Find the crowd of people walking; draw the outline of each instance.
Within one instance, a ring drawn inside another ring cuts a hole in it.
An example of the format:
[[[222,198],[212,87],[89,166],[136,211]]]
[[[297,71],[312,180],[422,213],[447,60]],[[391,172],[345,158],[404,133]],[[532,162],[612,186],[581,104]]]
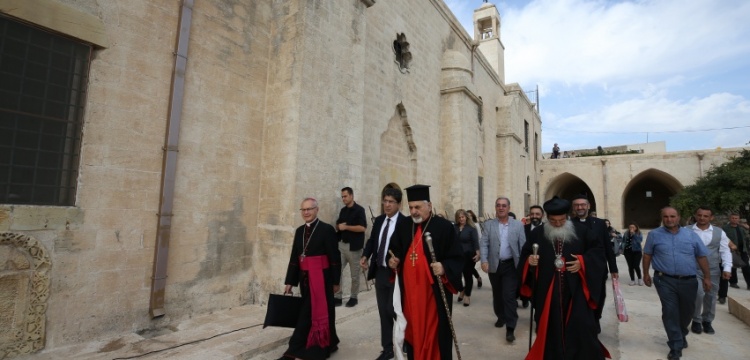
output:
[[[380,325],[380,360],[407,357],[411,359],[451,359],[454,350],[461,357],[453,323],[454,301],[468,308],[472,303],[475,278],[479,289],[483,286],[477,265],[490,281],[492,291],[479,301],[491,301],[494,314],[494,327],[505,328],[505,342],[513,344],[518,323],[518,308],[530,306],[535,337],[525,359],[602,359],[611,357],[608,349],[599,339],[608,279],[619,280],[616,256],[623,255],[628,267],[629,285],[655,287],[660,299],[669,360],[680,359],[688,345],[687,334],[716,334],[713,325],[717,303],[724,304],[729,287],[739,288],[736,267],[740,268],[750,291],[750,238],[747,225],[740,222],[739,214],[731,214],[725,227],[714,226],[713,209],[700,206],[693,215],[694,223],[683,227],[677,210],[668,206],[661,210],[661,226],[648,232],[645,237],[637,223],[631,221],[622,232],[612,227],[609,220],[595,217],[586,194],[578,194],[571,199],[553,198],[540,205],[529,206],[526,217],[516,220],[509,197],[499,196],[494,203],[495,214],[481,223],[472,210],[457,209],[452,222],[434,213],[430,199],[429,186],[417,184],[406,189],[409,216],[401,214],[403,193],[395,188],[386,189],[381,197],[383,214],[373,219],[369,238],[365,241],[366,221],[363,208],[354,201],[353,190],[348,187],[342,189],[343,206],[335,227],[317,219],[318,204],[315,198],[305,198],[299,207],[306,224],[297,228],[287,270],[284,292],[289,293],[298,285],[304,301],[295,330],[281,359],[325,359],[338,350],[339,340],[335,324],[335,306],[343,306],[342,271],[348,265],[352,279],[347,307],[357,306],[360,270],[365,271],[367,281],[374,280]]]

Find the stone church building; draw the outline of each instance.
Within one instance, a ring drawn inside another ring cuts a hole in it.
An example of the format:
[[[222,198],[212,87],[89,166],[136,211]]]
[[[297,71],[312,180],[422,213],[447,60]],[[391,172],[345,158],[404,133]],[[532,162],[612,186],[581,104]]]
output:
[[[380,214],[379,197],[385,187],[404,187],[417,183],[431,184],[434,209],[450,216],[459,208],[474,209],[481,214],[494,214],[493,203],[498,194],[510,197],[516,212],[539,200],[536,190],[541,124],[537,109],[517,84],[506,84],[500,16],[494,5],[485,3],[475,11],[475,33],[468,34],[442,1],[308,0],[268,1],[205,0],[121,1],[70,0],[0,0],[0,357],[58,347],[102,337],[156,327],[162,322],[246,304],[263,304],[269,292],[281,292],[294,229],[301,224],[298,208],[303,197],[314,196],[321,202],[320,219],[333,223],[341,207],[340,188],[354,187],[356,202]]]
[[[673,192],[694,181],[707,166],[726,160],[726,154],[708,155],[704,164],[688,154],[674,161],[633,161],[631,157],[612,157],[607,168],[595,159],[543,160],[540,152],[541,120],[536,105],[516,83],[506,83],[500,16],[495,6],[486,2],[474,11],[474,34],[467,33],[443,1],[311,0],[259,1],[217,0],[0,0],[0,358],[156,328],[175,320],[248,304],[263,304],[269,293],[281,292],[294,229],[302,223],[298,206],[309,195],[319,199],[321,220],[333,223],[341,207],[340,188],[352,186],[356,202],[379,215],[381,192],[388,187],[403,188],[416,183],[430,184],[434,209],[450,218],[458,208],[473,209],[482,217],[494,215],[494,199],[500,195],[508,196],[517,215],[548,197],[589,189],[604,211],[625,212],[612,193],[646,190],[628,179],[662,181]],[[701,171],[680,165],[697,163]]]

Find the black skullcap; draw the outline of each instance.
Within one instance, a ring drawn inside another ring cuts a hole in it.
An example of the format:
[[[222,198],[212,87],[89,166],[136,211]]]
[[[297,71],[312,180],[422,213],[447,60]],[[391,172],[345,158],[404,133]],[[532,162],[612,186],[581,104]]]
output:
[[[586,192],[582,192],[584,193],[580,193],[574,196],[571,201],[577,200],[579,199],[583,199],[588,201],[588,196]]]
[[[560,215],[567,214],[570,210],[571,206],[570,202],[555,195],[552,199],[544,203],[543,207],[545,212],[549,215]]]
[[[429,189],[429,185],[416,184],[409,187],[405,188],[407,195],[408,201],[430,201]]]

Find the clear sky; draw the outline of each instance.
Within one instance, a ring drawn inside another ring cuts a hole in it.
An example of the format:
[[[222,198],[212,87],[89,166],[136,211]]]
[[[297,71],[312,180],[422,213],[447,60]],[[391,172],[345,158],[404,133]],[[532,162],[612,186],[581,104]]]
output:
[[[665,141],[668,151],[741,147],[750,142],[750,0],[640,0],[636,1],[590,0],[496,0],[491,2],[497,6],[501,17],[501,39],[505,47],[505,71],[507,83],[519,83],[527,92],[539,87],[542,124],[542,152],[550,152],[554,142],[559,144],[562,150]],[[443,0],[473,37],[473,11],[482,5],[482,0]]]

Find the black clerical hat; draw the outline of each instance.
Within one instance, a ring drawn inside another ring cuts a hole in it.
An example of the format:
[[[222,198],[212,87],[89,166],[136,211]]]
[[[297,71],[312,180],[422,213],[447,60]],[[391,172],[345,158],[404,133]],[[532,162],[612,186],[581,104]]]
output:
[[[564,199],[555,196],[550,200],[549,200],[543,204],[543,208],[548,215],[560,215],[567,214],[570,210],[571,206],[570,202]]]
[[[581,193],[580,193],[574,196],[571,201],[577,200],[579,199],[583,199],[588,201],[588,194],[585,192]]]
[[[430,201],[429,189],[430,185],[415,184],[409,187],[405,188],[407,195],[408,201]]]

